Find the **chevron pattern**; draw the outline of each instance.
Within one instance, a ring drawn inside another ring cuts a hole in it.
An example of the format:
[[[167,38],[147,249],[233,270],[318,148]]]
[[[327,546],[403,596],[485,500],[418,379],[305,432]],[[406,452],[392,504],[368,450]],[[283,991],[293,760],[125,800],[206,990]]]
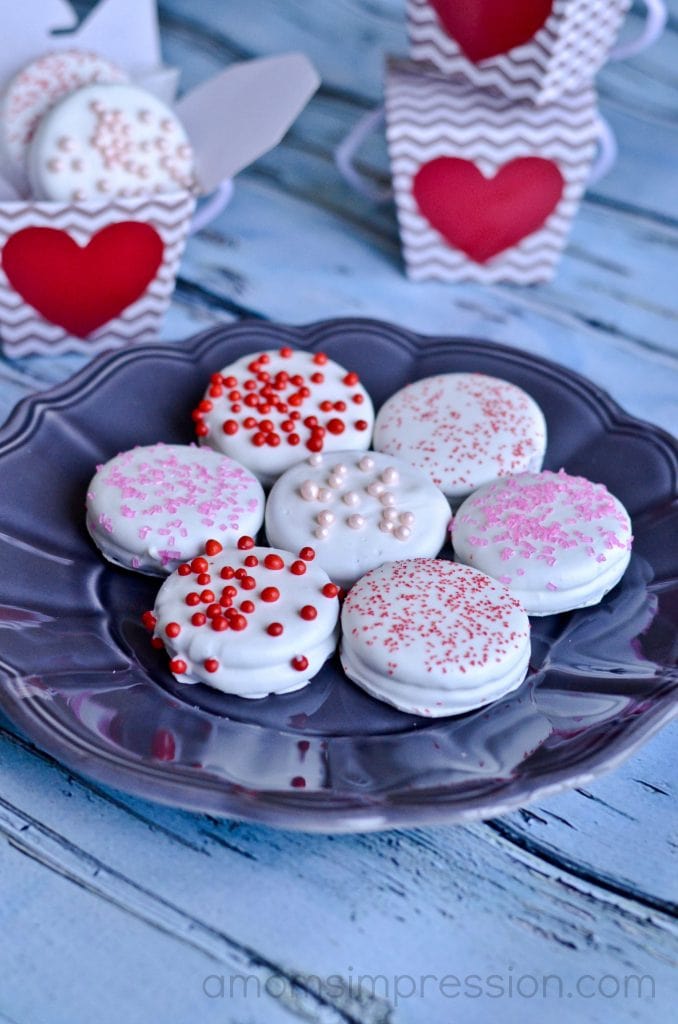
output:
[[[575,90],[592,81],[614,43],[624,18],[632,0],[554,0],[551,14],[531,41],[504,54],[489,58],[476,64],[467,58],[454,40],[443,28],[434,9],[427,0],[407,0],[407,16],[411,58],[445,74],[453,81],[471,84],[478,88],[493,89],[507,97],[517,100],[529,100],[538,104],[550,102],[566,91]]]
[[[596,100],[593,87],[562,97],[558,102],[538,107],[528,103],[518,104],[490,93],[461,88],[443,78],[426,75],[407,62],[390,62],[386,80],[387,137],[404,259],[411,280],[424,280],[535,283],[551,279],[585,186],[597,142]],[[562,198],[542,228],[481,266],[448,244],[420,213],[412,193],[412,182],[421,165],[442,156],[472,160],[486,177],[493,177],[500,167],[516,157],[537,156],[556,161],[565,182]]]
[[[0,266],[0,335],[6,355],[17,358],[31,354],[48,354],[59,355],[69,352],[84,352],[92,354],[128,343],[150,341],[156,337],[173,292],[179,263],[184,249],[195,201],[189,193],[176,193],[145,198],[118,199],[104,204],[89,202],[76,205],[45,201],[0,203],[0,250],[13,233],[28,227],[50,227],[67,231],[79,245],[85,246],[98,231],[114,223],[130,220],[153,224],[165,244],[163,261],[155,278],[143,296],[114,319],[84,340],[70,336],[64,329],[46,321],[14,290]]]

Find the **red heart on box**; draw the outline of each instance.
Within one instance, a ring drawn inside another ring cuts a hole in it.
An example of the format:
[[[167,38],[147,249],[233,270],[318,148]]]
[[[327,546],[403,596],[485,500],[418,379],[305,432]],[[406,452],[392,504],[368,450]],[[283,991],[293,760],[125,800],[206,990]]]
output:
[[[422,166],[413,180],[413,194],[420,211],[429,222],[452,246],[461,250],[475,262],[484,263],[499,253],[513,246],[542,226],[561,198],[565,180],[554,161],[537,157],[517,158],[502,166],[493,178],[486,178],[472,161],[458,158],[440,157]]]
[[[22,229],[8,239],[2,252],[2,266],[13,288],[49,322],[60,326],[74,336],[84,338],[117,316],[141,296],[155,276],[163,258],[164,244],[156,229],[148,224],[130,221],[109,225],[94,235],[83,248],[65,230],[43,227]]]
[[[459,45],[466,56],[475,63],[490,57],[505,53],[517,46],[527,43],[544,24],[552,10],[553,0],[430,0],[445,30]]]

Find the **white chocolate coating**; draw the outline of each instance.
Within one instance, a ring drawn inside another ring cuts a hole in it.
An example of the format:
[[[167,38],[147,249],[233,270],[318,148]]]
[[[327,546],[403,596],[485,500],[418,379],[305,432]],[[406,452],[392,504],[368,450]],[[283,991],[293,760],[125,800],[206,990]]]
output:
[[[327,597],[322,590],[331,582],[319,565],[284,550],[253,547],[247,550],[231,549],[206,559],[209,584],[197,584],[196,573],[183,576],[176,572],[164,582],[158,594],[153,612],[156,617],[155,635],[161,638],[171,659],[180,659],[185,664],[185,672],[170,668],[181,682],[202,682],[224,692],[251,699],[298,690],[313,678],[336,647],[339,601],[336,592]],[[210,606],[219,603],[224,615],[240,613],[242,628],[212,628],[217,618],[209,618]],[[283,561],[281,568],[266,568],[265,559],[273,554]],[[223,577],[231,570],[245,569],[246,578]],[[283,627],[280,635],[271,635],[267,630],[274,623]],[[304,618],[301,611],[306,608],[314,609],[314,618]],[[186,603],[189,595],[201,596],[198,604]],[[197,626],[192,620],[197,613],[207,620]],[[292,567],[301,562],[306,570],[297,575]],[[255,558],[257,565],[247,565],[246,560]],[[270,601],[272,588],[278,596]],[[229,586],[235,593],[229,597]]]
[[[36,198],[72,201],[146,195],[192,189],[194,185],[193,153],[186,132],[174,113],[152,94],[131,84],[89,85],[71,93],[55,105],[42,119],[30,145],[28,167],[31,184]]]
[[[316,550],[317,560],[335,582],[348,589],[365,572],[387,561],[411,557],[437,556],[445,542],[451,514],[447,500],[424,473],[391,456],[376,452],[364,453],[344,451],[321,456],[321,463],[311,466],[307,460],[287,470],[273,486],[266,507],[265,525],[269,543],[293,549],[310,543]],[[326,491],[325,500],[321,500],[320,491]],[[318,527],[326,531],[320,537]],[[336,473],[339,465],[345,472]]]
[[[323,355],[284,347],[243,357],[213,376],[202,403],[194,413],[199,441],[238,460],[252,470],[265,485],[269,485],[291,466],[316,453],[368,449],[371,440],[374,418],[372,402],[356,375]]]
[[[96,83],[125,83],[129,78],[123,69],[95,53],[76,50],[63,50],[45,54],[24,67],[9,83],[0,100],[0,135],[4,154],[24,192],[28,187],[27,169],[28,149],[40,120],[57,102],[77,89]]]
[[[530,653],[529,619],[519,603],[500,583],[470,568],[447,561],[431,559],[416,559],[387,563],[363,576],[348,593],[342,612],[341,661],[347,675],[370,694],[406,712],[429,717],[459,714],[494,701],[518,687],[526,676]]]
[[[526,471],[539,471],[546,448],[546,425],[543,414],[536,403],[526,392],[509,382],[478,373],[456,373],[436,376],[414,382],[394,394],[379,411],[375,426],[374,445],[376,449],[399,457],[426,472],[455,506],[478,487],[496,478]]]
[[[453,521],[452,536],[456,559],[487,573],[506,585],[523,604],[529,615],[542,616],[597,604],[620,580],[630,561],[632,535],[630,519],[622,504],[602,485],[561,472],[555,473],[523,474],[486,485],[467,499],[458,510]]]
[[[225,546],[234,544],[243,533],[256,534],[263,521],[265,499],[261,485],[249,471],[231,459],[194,446],[156,444],[152,446],[140,447],[121,453],[97,469],[87,491],[87,527],[94,541],[109,561],[140,572],[157,575],[170,573],[182,562],[202,552],[206,540],[216,538]]]

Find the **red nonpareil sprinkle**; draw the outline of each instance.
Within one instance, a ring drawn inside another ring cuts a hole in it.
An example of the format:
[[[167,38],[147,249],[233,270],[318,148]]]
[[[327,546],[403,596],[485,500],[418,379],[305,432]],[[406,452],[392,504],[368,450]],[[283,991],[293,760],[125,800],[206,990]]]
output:
[[[237,543],[237,548],[240,550],[248,550],[254,547],[255,543],[252,537],[245,535],[240,537]]]
[[[176,638],[181,632],[181,627],[177,622],[171,622],[166,625],[165,631],[166,635],[171,638]]]
[[[303,421],[304,426],[310,429],[316,427],[318,423],[317,417],[310,415],[305,417]]]
[[[222,427],[223,432],[228,435],[234,435],[238,432],[239,428],[238,423],[234,420],[227,420],[223,422]]]
[[[141,622],[147,630],[152,631],[156,627],[157,619],[151,610],[144,612],[141,616]]]
[[[334,403],[334,408],[337,412],[338,411],[342,412],[346,410],[346,403],[343,401],[338,401]]]
[[[219,605],[223,608],[229,608],[233,605],[233,600],[231,596],[224,594],[223,593],[219,600]]]
[[[291,433],[294,429],[294,422],[291,420],[284,420],[280,425],[280,429],[285,433]]]
[[[282,557],[276,554],[267,554],[264,559],[264,566],[270,570],[280,570],[284,568],[284,561]]]
[[[209,604],[214,603],[215,599],[215,595],[213,591],[209,589],[206,589],[201,592],[200,596],[202,603]]]
[[[279,355],[284,358],[292,358],[293,350],[289,347],[284,347],[279,350]]]
[[[256,432],[252,437],[252,444],[258,447],[262,447],[266,442],[266,435],[261,432]]]
[[[220,604],[215,602],[209,605],[206,609],[205,613],[207,617],[212,619],[221,615],[222,613],[222,608]]]
[[[336,435],[343,433],[345,429],[344,421],[338,418],[333,418],[327,422],[327,429],[331,434]]]
[[[252,614],[255,610],[255,603],[249,600],[246,600],[240,603],[240,609],[243,613],[248,614]]]
[[[280,593],[277,587],[267,587],[262,590],[261,595],[262,600],[269,603],[277,601],[280,597]]]
[[[353,403],[358,405],[363,404],[364,400],[363,394],[359,393],[353,395],[351,399]]]
[[[273,622],[267,627],[267,631],[268,635],[275,637],[282,635],[284,629],[282,624],[278,622]]]
[[[204,418],[204,414],[198,409],[194,409],[191,413],[191,417],[194,422],[199,422]]]
[[[311,547],[307,546],[302,548],[299,552],[299,557],[305,561],[313,561],[316,555],[315,550]]]
[[[251,576],[245,576],[240,582],[241,588],[245,590],[251,590],[255,589],[256,585],[256,580]]]
[[[310,380],[315,384],[321,384],[325,381],[324,373],[316,372],[311,375]]]
[[[292,563],[290,567],[290,571],[295,575],[302,575],[306,573],[306,562],[299,560],[297,560]]]
[[[200,573],[196,578],[196,583],[201,586],[208,586],[211,582],[211,578],[210,574],[205,572],[206,573]]]
[[[254,429],[257,425],[257,420],[251,416],[247,416],[243,421],[243,427],[249,430]]]
[[[296,433],[290,433],[287,438],[287,443],[290,445],[295,446],[300,443],[300,436]]]
[[[212,411],[213,407],[213,403],[208,400],[204,399],[199,402],[198,406],[198,410],[204,413]]]
[[[164,643],[160,637],[153,637],[151,640],[151,644],[153,648],[157,649],[161,649],[164,647]]]
[[[322,438],[316,436],[312,436],[306,443],[306,447],[313,452],[318,452],[322,451],[323,447],[323,442]],[[297,436],[295,435],[289,435],[292,436]]]
[[[265,419],[259,422],[259,426],[260,430],[267,434],[274,430],[274,425],[271,420]]]
[[[195,427],[195,431],[196,435],[200,437],[206,437],[209,433],[209,428],[206,424],[202,422],[198,422]]]
[[[336,598],[340,592],[340,588],[336,584],[332,583],[328,583],[323,586],[322,591],[323,596],[330,598]]]
[[[244,562],[244,566],[249,567],[256,567],[259,563],[259,559],[255,555],[250,555],[245,557]]]
[[[222,596],[232,598],[236,597],[238,592],[235,586],[230,585],[225,587],[222,592]]]
[[[318,613],[316,608],[311,605],[306,605],[301,608],[299,615],[302,619],[306,621],[311,621],[316,618]]]
[[[225,616],[220,616],[212,619],[211,628],[215,631],[223,631],[229,628],[229,623]]]
[[[230,388],[236,387],[237,383],[237,379],[233,376],[231,376],[222,379],[222,382],[225,387]]]
[[[343,379],[343,383],[347,386],[354,386],[359,383],[359,377],[357,373],[353,372],[348,372]]]
[[[192,572],[197,574],[207,572],[209,566],[207,560],[203,557],[200,556],[193,559],[190,564],[190,568]]]
[[[230,624],[231,628],[237,631],[240,631],[247,628],[248,623],[246,617],[243,615],[239,614],[234,616],[230,618]]]
[[[212,385],[209,390],[209,394],[211,398],[218,398],[223,396],[223,388],[219,385]]]
[[[207,621],[207,617],[204,613],[200,612],[195,612],[191,618],[191,622],[193,626],[198,627],[204,626]]]
[[[270,356],[266,353],[262,353],[259,357],[258,362],[263,365],[267,365],[270,361]]]
[[[319,405],[320,410],[324,412],[330,412],[333,408],[333,403],[328,400],[323,400]]]
[[[309,664],[308,658],[302,655],[294,657],[291,661],[291,664],[294,669],[298,671],[304,671],[308,668]]]
[[[195,592],[189,592],[186,596],[185,601],[186,605],[191,606],[195,606],[201,603],[201,598],[199,593]]]
[[[253,394],[250,394],[245,397],[244,402],[245,406],[249,408],[254,408],[258,406],[258,401],[257,396]]]
[[[291,783],[290,783],[293,788],[306,788],[306,781],[304,777],[300,776],[296,776],[291,779]]]
[[[267,444],[272,447],[277,447],[281,442],[281,438],[279,434],[275,433],[271,433],[267,435]]]
[[[179,658],[175,658],[170,661],[169,666],[170,669],[173,674],[178,675],[185,674],[187,670],[187,664],[183,659]]]
[[[192,570],[190,564],[184,563],[179,566],[177,571],[180,576],[186,576],[191,574]]]
[[[219,668],[219,663],[217,659],[209,658],[204,661],[204,667],[207,672],[212,673],[216,672]]]
[[[363,420],[357,420],[354,425],[356,429],[360,431],[364,431],[368,429],[368,425],[367,421]]]
[[[230,566],[226,566],[221,569],[220,573],[220,577],[227,580],[234,578],[235,572],[234,568]]]
[[[328,356],[324,353],[320,352],[313,355],[313,362],[317,365],[325,365],[328,361]]]
[[[247,576],[247,572],[245,568],[241,567],[235,570],[235,579],[239,581],[243,579]]]
[[[216,372],[211,375],[210,379],[211,383],[215,385],[219,385],[227,383],[219,372]]]

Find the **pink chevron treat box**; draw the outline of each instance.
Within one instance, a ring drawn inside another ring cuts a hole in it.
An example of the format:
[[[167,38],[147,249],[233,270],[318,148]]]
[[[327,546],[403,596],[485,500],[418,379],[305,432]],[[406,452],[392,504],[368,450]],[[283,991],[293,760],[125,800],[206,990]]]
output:
[[[406,0],[411,58],[429,65],[457,81],[466,81],[479,88],[494,89],[511,99],[528,99],[536,103],[548,102],[591,81],[605,60],[615,40],[632,0]]]
[[[162,66],[156,0],[101,0],[80,25],[68,0],[32,0],[30,18],[16,5],[8,5],[3,47],[0,51],[0,340],[7,355],[93,353],[125,344],[149,341],[156,337],[171,297],[197,200],[216,191],[216,200],[236,173],[278,143],[320,83],[314,68],[302,54],[290,54],[232,65],[174,103],[176,71]],[[208,209],[218,209],[218,202],[207,200]]]
[[[394,60],[388,64],[386,83],[387,137],[404,260],[411,280],[536,283],[551,280],[589,175],[598,136],[595,93],[591,86],[539,107],[527,102],[517,103],[494,93],[457,85],[440,75],[422,74],[420,65]]]

